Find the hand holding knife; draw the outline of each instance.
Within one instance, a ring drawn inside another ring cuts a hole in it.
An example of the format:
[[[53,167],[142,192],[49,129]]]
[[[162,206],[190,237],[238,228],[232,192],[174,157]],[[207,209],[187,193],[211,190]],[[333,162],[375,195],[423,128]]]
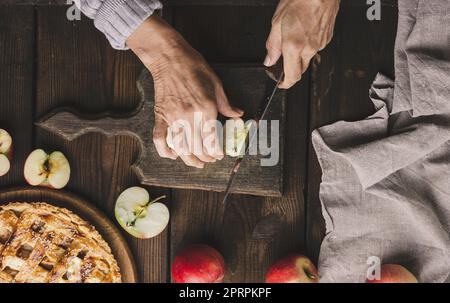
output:
[[[242,162],[248,154],[249,150],[257,136],[258,131],[259,127],[259,122],[265,119],[272,103],[272,101],[278,89],[279,85],[284,79],[284,74],[282,60],[281,58],[276,65],[267,69],[266,70],[267,75],[276,82],[275,87],[269,92],[271,93],[265,96],[267,101],[264,104],[263,110],[258,119],[256,125],[252,125],[252,127],[256,127],[256,130],[250,132],[251,136],[246,147],[242,157],[238,158],[233,166],[225,192],[225,195],[222,202],[224,204],[226,203],[232,188],[233,183],[236,176],[240,168]]]

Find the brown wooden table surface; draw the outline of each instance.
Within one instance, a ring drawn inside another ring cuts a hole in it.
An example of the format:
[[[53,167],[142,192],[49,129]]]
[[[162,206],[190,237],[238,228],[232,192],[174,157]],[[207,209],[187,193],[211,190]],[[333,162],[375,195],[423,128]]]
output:
[[[171,213],[171,225],[159,236],[149,240],[137,240],[127,236],[131,248],[135,256],[141,282],[170,282],[170,267],[173,257],[183,245],[202,242],[213,245],[223,253],[228,267],[225,282],[261,282],[270,263],[288,253],[301,251],[316,261],[324,231],[318,195],[321,171],[310,143],[310,133],[315,128],[341,119],[358,120],[374,111],[368,97],[368,90],[378,70],[393,75],[393,49],[396,32],[397,10],[392,1],[384,1],[381,21],[368,21],[366,17],[367,5],[354,5],[354,0],[343,2],[336,26],[334,39],[315,61],[301,82],[289,91],[286,159],[285,194],[283,198],[267,198],[233,194],[225,210],[221,203],[223,194],[193,190],[173,190],[148,188],[153,197],[163,193],[168,196],[166,201]],[[61,4],[61,1],[7,1],[0,6],[0,127],[9,130],[14,139],[15,156],[10,173],[0,179],[0,188],[23,184],[23,163],[29,152],[38,147],[63,151],[69,158],[72,168],[72,177],[67,189],[90,200],[112,218],[115,200],[121,190],[139,184],[130,167],[138,152],[136,140],[129,137],[108,138],[90,133],[69,144],[55,136],[35,128],[32,123],[46,113],[61,105],[73,106],[82,111],[94,113],[110,110],[118,113],[131,110],[138,104],[139,98],[135,82],[143,66],[130,51],[114,51],[88,18],[71,22],[66,19],[66,7],[41,5],[52,2]],[[164,17],[196,48],[212,63],[261,63],[265,55],[265,43],[276,1],[260,0],[243,5],[234,1],[222,1],[210,6],[199,0],[195,5],[180,5],[181,1],[169,1],[164,10]],[[276,233],[260,231],[275,221]]]

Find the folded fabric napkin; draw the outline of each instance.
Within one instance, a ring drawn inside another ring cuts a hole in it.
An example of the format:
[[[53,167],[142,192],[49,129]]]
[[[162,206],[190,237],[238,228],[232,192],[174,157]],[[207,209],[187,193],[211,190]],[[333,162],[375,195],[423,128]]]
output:
[[[362,121],[354,122],[341,121],[314,131],[312,135],[313,144],[323,172],[320,195],[327,233],[321,247],[319,267],[322,282],[365,282],[368,266],[367,262],[371,256],[379,257],[382,263],[393,263],[405,266],[422,282],[441,282],[450,281],[450,0],[399,0],[399,21],[395,52],[395,82],[381,74],[377,76],[370,91],[375,110],[374,114]]]

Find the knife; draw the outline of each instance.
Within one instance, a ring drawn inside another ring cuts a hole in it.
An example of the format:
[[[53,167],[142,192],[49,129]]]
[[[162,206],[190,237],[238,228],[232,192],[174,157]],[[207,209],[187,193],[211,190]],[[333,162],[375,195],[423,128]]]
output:
[[[266,73],[272,80],[276,81],[276,86],[272,89],[267,91],[265,97],[266,101],[263,108],[258,120],[256,121],[256,125],[252,125],[251,127],[256,127],[256,130],[252,130],[250,133],[252,134],[249,139],[248,144],[243,155],[236,160],[234,165],[232,168],[225,192],[225,195],[223,199],[222,204],[226,203],[231,192],[233,183],[238,172],[240,168],[242,162],[248,154],[249,150],[252,145],[254,140],[257,136],[258,131],[259,127],[259,122],[265,119],[268,113],[273,100],[276,93],[278,89],[279,84],[283,81],[284,75],[282,60],[281,58],[276,65],[267,69],[266,68]]]

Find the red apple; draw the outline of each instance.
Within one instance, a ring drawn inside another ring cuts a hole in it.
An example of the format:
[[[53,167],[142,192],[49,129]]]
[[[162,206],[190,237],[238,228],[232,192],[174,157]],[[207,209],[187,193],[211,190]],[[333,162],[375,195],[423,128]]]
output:
[[[218,251],[211,247],[206,245],[196,244],[197,245],[192,245],[182,250],[174,259],[172,267],[172,280],[176,283],[219,283],[223,281],[225,270],[225,263],[223,257]]]
[[[317,270],[314,264],[306,257],[300,254],[294,254],[286,257],[274,263],[269,269],[266,275],[266,283],[319,283],[319,278]]]
[[[380,280],[367,280],[367,283],[418,283],[417,278],[409,271],[401,265],[391,264],[385,264],[381,266],[380,273]]]

